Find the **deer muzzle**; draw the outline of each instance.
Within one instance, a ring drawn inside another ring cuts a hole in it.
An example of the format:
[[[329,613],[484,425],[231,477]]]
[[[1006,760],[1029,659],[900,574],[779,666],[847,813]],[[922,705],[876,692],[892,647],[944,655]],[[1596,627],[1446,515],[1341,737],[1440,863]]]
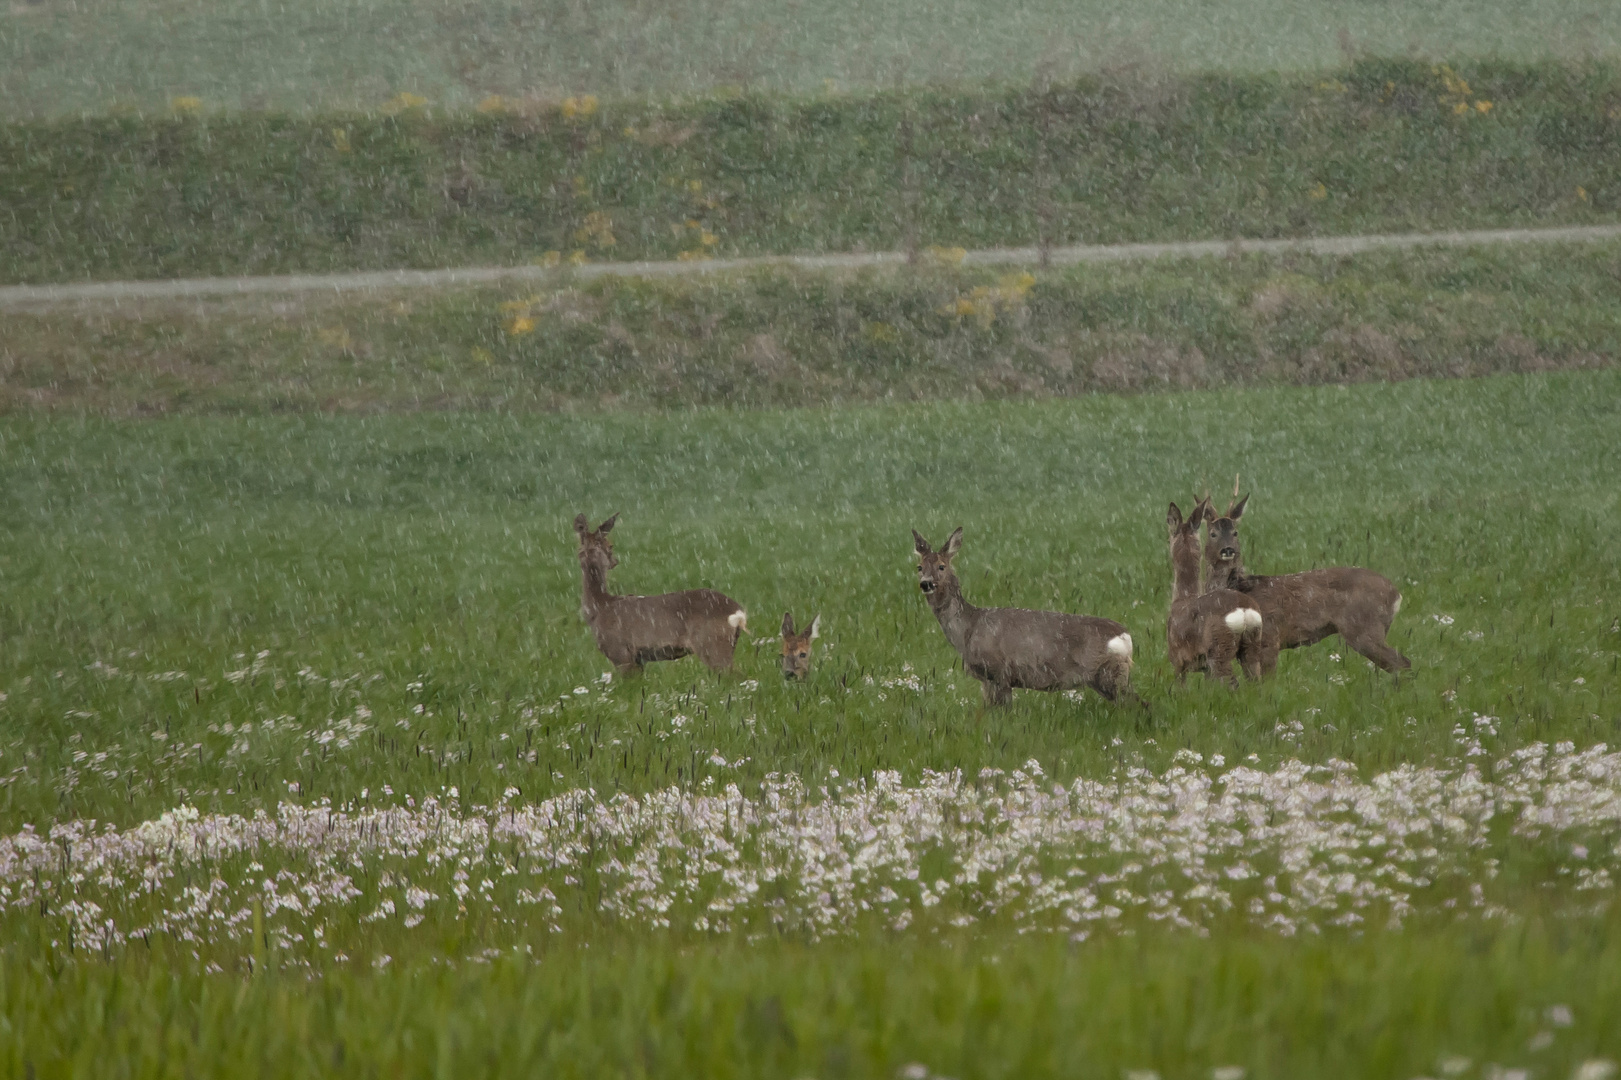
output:
[[[934,581],[925,579],[921,581],[919,587],[925,593],[931,593],[937,587]]]

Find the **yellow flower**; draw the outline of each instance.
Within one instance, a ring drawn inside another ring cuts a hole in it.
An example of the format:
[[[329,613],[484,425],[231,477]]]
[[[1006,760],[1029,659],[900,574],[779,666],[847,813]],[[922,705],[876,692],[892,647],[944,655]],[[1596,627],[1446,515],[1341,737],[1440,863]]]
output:
[[[200,112],[203,103],[200,97],[192,96],[178,96],[170,98],[170,106],[173,112],[184,114],[194,114]]]
[[[686,185],[689,191],[696,193],[701,192],[703,187],[702,181],[697,179],[687,180]]]
[[[703,246],[708,247],[712,247],[718,244],[718,236],[704,229],[700,235],[700,241]]]
[[[508,323],[506,328],[508,335],[518,336],[534,332],[536,323],[532,317],[524,315],[512,318]]]
[[[880,344],[892,345],[900,342],[901,335],[897,328],[885,322],[875,321],[864,324],[863,329],[864,334],[870,341]]]
[[[612,222],[609,215],[601,211],[593,211],[587,214],[582,226],[574,231],[573,238],[577,244],[594,244],[599,247],[611,247],[617,243],[612,231]]]
[[[704,261],[711,257],[708,252],[700,248],[697,249],[685,250],[678,253],[677,258],[680,261]]]
[[[561,253],[556,250],[548,250],[532,262],[536,265],[549,268],[557,267],[561,261]]]
[[[565,119],[572,120],[591,116],[596,112],[598,105],[598,99],[593,95],[570,96],[563,100],[560,107],[561,114]]]
[[[424,96],[402,91],[383,104],[382,111],[388,115],[393,115],[410,110],[420,109],[428,105],[428,101]]]
[[[352,345],[352,339],[346,328],[340,326],[336,327],[322,328],[317,331],[317,340],[323,344],[344,350],[348,350]]]
[[[1584,186],[1578,186],[1576,189],[1576,195],[1579,200],[1585,202],[1589,201],[1589,195]]]
[[[333,149],[337,152],[343,154],[351,153],[352,149],[346,129],[334,127],[330,132]]]
[[[583,265],[587,260],[585,250],[574,250],[568,257],[568,262],[572,265],[576,266]]]
[[[484,98],[477,107],[477,111],[486,115],[506,112],[507,104],[503,96],[492,94]]]
[[[1459,101],[1454,105],[1453,110],[1454,114],[1459,115],[1467,114],[1469,108],[1467,101]]]
[[[1314,200],[1322,200],[1327,198],[1328,194],[1328,190],[1323,182],[1319,182],[1310,189],[1308,193],[1309,197]]]
[[[1481,114],[1489,113],[1493,107],[1493,102],[1485,100],[1475,100],[1474,107],[1477,112]]]
[[[930,261],[943,265],[958,265],[963,261],[966,255],[966,250],[961,247],[947,247],[932,245],[925,249],[924,253]]]

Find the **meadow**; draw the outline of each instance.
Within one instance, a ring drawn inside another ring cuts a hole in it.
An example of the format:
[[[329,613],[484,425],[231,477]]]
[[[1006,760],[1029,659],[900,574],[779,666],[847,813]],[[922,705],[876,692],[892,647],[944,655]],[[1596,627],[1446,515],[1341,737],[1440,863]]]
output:
[[[72,1076],[117,1057],[129,1075],[308,1070],[658,1075],[1037,1076],[1147,1069],[1189,1077],[1238,1066],[1254,1075],[1602,1076],[1617,1054],[1613,890],[1621,784],[1618,726],[1617,377],[1605,371],[1003,402],[553,415],[205,416],[143,421],[16,415],[2,421],[0,847],[0,1051],[12,1072]],[[1354,562],[1388,574],[1406,598],[1390,640],[1416,664],[1398,683],[1331,642],[1285,655],[1278,679],[1238,689],[1172,681],[1164,661],[1165,502],[1229,484],[1244,474],[1247,562],[1262,571]],[[1103,613],[1132,629],[1146,713],[1085,696],[1018,694],[1011,708],[986,714],[915,588],[909,528],[938,541],[956,524],[967,528],[960,568],[970,600]],[[679,662],[612,680],[579,619],[572,514],[621,512],[619,591],[714,585],[745,603],[752,624],[731,677]],[[782,683],[773,632],[784,608],[824,622],[811,680]]]
[[[805,93],[836,87],[869,89],[921,84],[1022,82],[1039,77],[1064,79],[1108,69],[1284,71],[1327,68],[1351,55],[1581,60],[1621,53],[1621,22],[1604,0],[1544,0],[1515,6],[1491,0],[1436,0],[1398,4],[1265,0],[1212,4],[1181,0],[1152,0],[1126,10],[1094,0],[1067,4],[1030,0],[1011,5],[974,0],[836,0],[811,7],[792,0],[695,0],[520,4],[507,0],[306,0],[273,6],[242,0],[144,0],[140,2],[15,0],[0,10],[0,109],[10,115],[53,116],[166,107],[175,96],[196,96],[231,109],[313,111],[369,108],[404,90],[453,108],[470,109],[487,95],[680,96],[737,88]]]

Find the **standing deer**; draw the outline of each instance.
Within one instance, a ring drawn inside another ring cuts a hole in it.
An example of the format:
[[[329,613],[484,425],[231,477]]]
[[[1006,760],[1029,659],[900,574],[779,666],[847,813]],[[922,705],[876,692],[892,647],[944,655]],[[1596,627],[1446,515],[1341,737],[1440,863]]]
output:
[[[802,680],[808,676],[812,643],[819,635],[819,615],[815,616],[807,631],[797,634],[792,614],[785,611],[781,627],[782,645],[782,674],[786,680]]]
[[[714,671],[730,670],[737,640],[746,630],[746,613],[741,606],[717,590],[699,589],[652,596],[612,595],[607,590],[606,573],[619,564],[608,536],[618,516],[617,512],[592,532],[583,513],[575,518],[574,527],[580,543],[578,555],[583,577],[581,613],[593,633],[600,651],[625,675],[636,673],[648,662],[678,659],[695,654]]]
[[[1168,654],[1179,681],[1184,681],[1189,670],[1202,670],[1236,687],[1238,682],[1231,663],[1237,657],[1247,676],[1259,679],[1264,662],[1262,638],[1263,614],[1252,599],[1230,589],[1218,589],[1200,594],[1200,546],[1198,530],[1208,509],[1207,500],[1199,500],[1186,520],[1176,503],[1170,503],[1167,518],[1173,578],[1173,594],[1166,625]]]
[[[1012,608],[978,608],[965,601],[951,561],[960,549],[963,530],[959,526],[938,553],[914,529],[913,533],[919,565],[919,585],[951,645],[961,656],[965,669],[981,682],[985,704],[998,705],[1010,702],[1013,688],[1052,691],[1090,686],[1111,702],[1128,689],[1132,661],[1132,640],[1124,625],[1104,618]]]
[[[1386,643],[1385,639],[1403,597],[1390,580],[1370,570],[1352,567],[1325,568],[1278,576],[1249,575],[1243,565],[1237,529],[1247,501],[1247,495],[1230,505],[1225,516],[1216,517],[1213,507],[1207,506],[1204,515],[1209,525],[1204,557],[1208,570],[1205,589],[1233,589],[1253,599],[1260,608],[1268,629],[1266,637],[1276,636],[1277,648],[1288,649],[1310,645],[1338,632],[1347,646],[1387,671],[1396,672],[1412,667],[1408,659]],[[1272,648],[1263,662],[1263,674],[1275,669],[1277,650]]]

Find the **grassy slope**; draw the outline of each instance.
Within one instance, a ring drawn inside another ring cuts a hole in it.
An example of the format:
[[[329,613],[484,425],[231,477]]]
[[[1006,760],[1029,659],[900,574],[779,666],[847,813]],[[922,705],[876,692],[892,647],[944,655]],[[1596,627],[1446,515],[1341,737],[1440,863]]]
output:
[[[766,273],[676,280],[603,280],[571,288],[565,275],[551,288],[103,306],[10,315],[0,350],[0,409],[129,414],[317,410],[359,412],[478,407],[516,411],[693,405],[798,406],[866,400],[1069,396],[1088,392],[1272,383],[1309,384],[1603,366],[1621,351],[1621,244],[1417,251],[1342,258],[1266,257],[1073,268],[1040,273],[1027,283],[1014,275],[937,268],[861,274]]]
[[[5,422],[0,665],[7,737],[0,828],[83,814],[130,823],[187,799],[206,809],[273,805],[288,778],[338,801],[385,783],[420,794],[454,784],[472,801],[521,783],[526,799],[587,782],[604,790],[696,782],[711,746],[761,772],[1012,766],[1037,756],[1056,777],[1105,772],[1122,752],[1162,766],[1176,747],[1354,761],[1365,770],[1445,755],[1459,710],[1503,717],[1494,752],[1534,739],[1615,740],[1616,647],[1617,375],[1605,372],[1434,383],[1090,399],[1082,402],[514,420],[493,417]],[[1190,1078],[1235,1061],[1258,1077],[1416,1075],[1450,1052],[1562,1074],[1587,1055],[1617,1054],[1614,920],[1559,911],[1503,882],[1523,925],[1415,925],[1402,933],[1291,942],[1239,931],[1206,942],[1144,927],[1142,936],[1057,948],[989,929],[947,947],[901,934],[817,947],[618,935],[584,915],[569,925],[595,949],[534,942],[546,959],[437,968],[487,943],[476,926],[378,942],[396,955],[388,973],[256,978],[198,973],[188,953],[161,941],[104,965],[64,953],[29,916],[4,920],[0,1052],[9,1071],[68,1076],[117,1054],[138,1075],[463,1068],[530,1074],[887,1076],[911,1059],[953,1076],[1111,1075],[1140,1066]],[[1256,478],[1249,561],[1266,569],[1351,560],[1401,580],[1407,601],[1392,640],[1418,664],[1402,685],[1329,659],[1330,644],[1288,655],[1276,682],[1240,691],[1169,687],[1158,634],[1167,590],[1161,519],[1165,500],[1241,468]],[[824,613],[827,647],[810,687],[782,687],[767,649],[739,657],[757,692],[674,663],[650,670],[643,689],[669,695],[693,688],[691,737],[656,743],[624,712],[593,698],[549,720],[575,742],[537,738],[538,762],[494,770],[493,737],[525,703],[553,700],[604,667],[577,619],[569,515],[621,508],[619,589],[713,582],[745,600],[762,630],[782,607]],[[1138,684],[1159,706],[1150,724],[1104,705],[1029,694],[980,723],[904,559],[909,524],[932,535],[960,522],[968,529],[962,572],[973,599],[1078,608],[1123,617],[1138,637]],[[417,746],[392,740],[310,758],[268,739],[233,761],[221,724],[284,712],[319,720],[362,700],[386,718],[424,701]],[[1580,1021],[1545,1052],[1526,1049],[1543,1007],[1568,1002]],[[299,666],[385,675],[357,695],[298,682]],[[895,675],[912,661],[927,689],[878,699],[859,674]],[[96,659],[133,671],[190,670],[178,683],[134,682],[88,668]],[[78,750],[110,750],[123,775],[107,780],[86,764],[65,784]],[[264,648],[270,674],[232,684],[221,676]],[[147,735],[158,726],[202,752],[166,756]],[[1272,731],[1288,718],[1304,722],[1299,749]],[[737,724],[744,708],[766,719],[753,734]],[[622,736],[625,759],[594,752]]]
[[[144,119],[126,116],[0,126],[0,182],[9,211],[0,217],[0,281],[34,281],[528,261],[552,251],[610,258],[1020,243],[1288,235],[1610,220],[1621,205],[1621,82],[1613,65],[1465,65],[1468,92],[1422,63],[1364,61],[1331,77],[1217,76],[1091,80],[1046,89],[934,90],[816,98],[726,97],[669,105],[625,104],[567,118],[555,106],[520,107],[517,115],[214,115]]]
[[[0,102],[10,114],[61,115],[124,106],[163,107],[172,95],[196,95],[231,108],[366,108],[403,89],[466,108],[488,93],[642,95],[700,94],[726,85],[808,92],[830,79],[847,86],[888,87],[901,83],[1023,81],[1040,73],[1061,78],[1131,63],[1172,70],[1294,70],[1327,67],[1350,49],[1388,55],[1580,58],[1621,53],[1621,23],[1604,0],[1545,0],[1519,5],[1493,0],[1448,0],[1399,6],[1271,0],[1223,4],[1153,0],[1124,9],[1101,2],[946,0],[834,0],[809,6],[788,0],[673,0],[655,5],[629,0],[582,5],[483,0],[301,2],[269,7],[241,0],[83,1],[67,5],[19,0],[0,12]]]

